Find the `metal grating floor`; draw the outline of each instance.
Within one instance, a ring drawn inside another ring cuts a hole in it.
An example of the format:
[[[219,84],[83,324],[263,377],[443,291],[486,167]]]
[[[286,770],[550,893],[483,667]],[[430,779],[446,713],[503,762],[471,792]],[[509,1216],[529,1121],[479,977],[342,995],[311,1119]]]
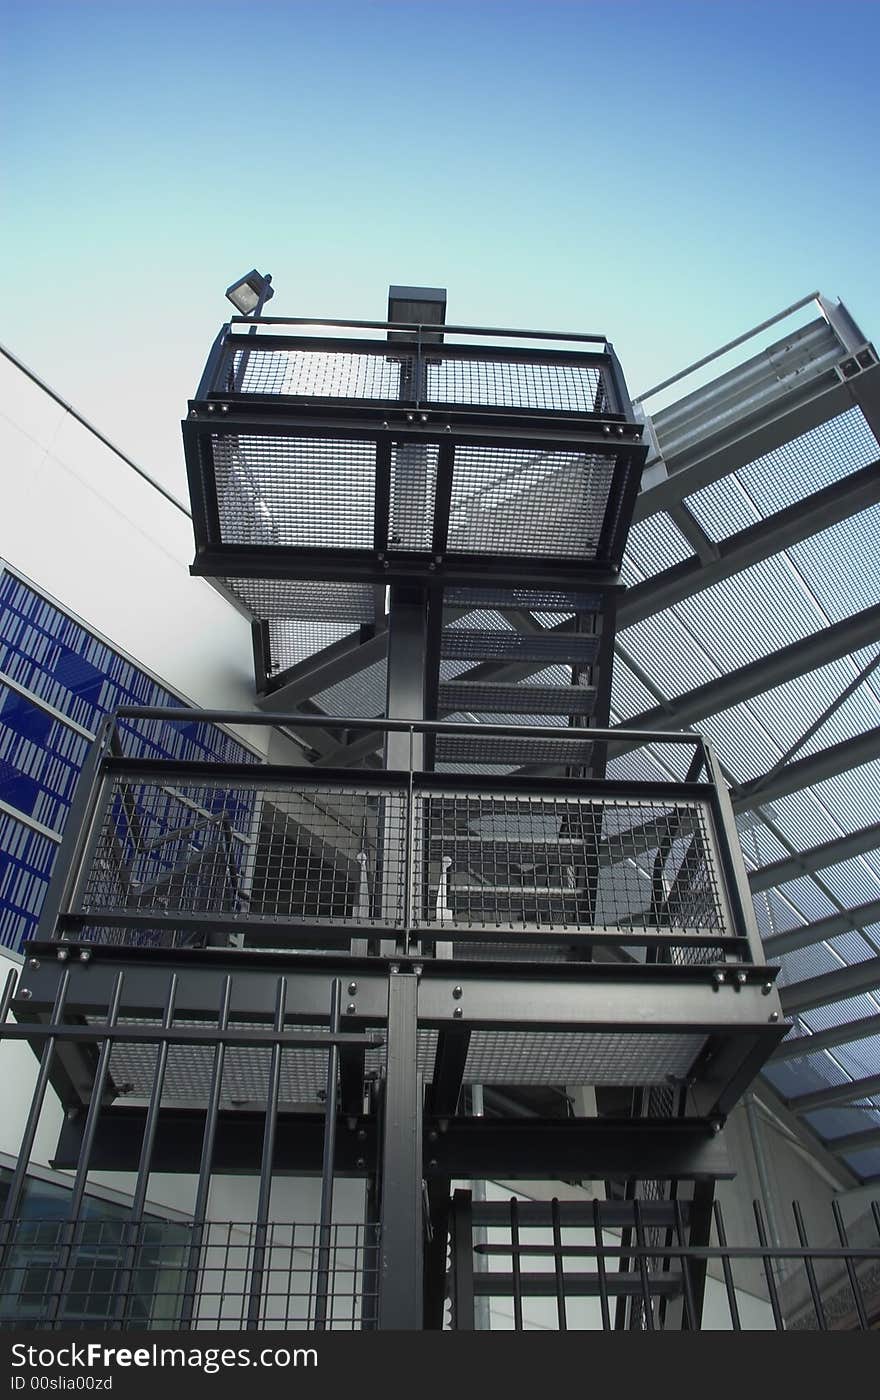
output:
[[[439,688],[439,707],[442,712],[468,712],[552,715],[558,714],[587,716],[593,713],[597,694],[593,687],[571,685],[547,686],[496,683],[492,684],[462,681],[442,683]]]
[[[553,663],[588,665],[596,659],[599,639],[594,634],[571,633],[538,634],[517,632],[512,630],[492,630],[457,628],[446,628],[441,635],[441,654],[444,659],[481,660],[520,662],[542,662],[545,666]]]
[[[537,764],[551,765],[568,764],[587,765],[591,759],[594,744],[589,740],[547,740],[520,738],[453,736],[439,736],[436,746],[436,758],[438,763],[518,765]]]
[[[701,1052],[706,1038],[702,1034],[639,1032],[572,1032],[485,1030],[472,1031],[463,1082],[517,1085],[562,1085],[581,1082],[602,1085],[651,1085],[668,1083],[668,1077],[685,1078]],[[267,1099],[271,1054],[268,1048],[228,1046],[225,1055],[221,1103],[224,1109],[264,1109]],[[164,1106],[201,1104],[207,1100],[214,1059],[213,1050],[207,1046],[170,1046],[163,1095]],[[320,1104],[326,1085],[327,1051],[296,1048],[282,1053],[279,1101],[281,1105]],[[111,1055],[111,1076],[118,1092],[130,1103],[150,1098],[156,1054],[154,1046],[133,1043],[114,1045]],[[426,1083],[433,1077],[438,1031],[420,1027],[418,1034],[417,1068]],[[378,1072],[384,1063],[384,1048],[366,1051],[365,1072]],[[145,1018],[123,1018],[119,1024],[152,1024]]]

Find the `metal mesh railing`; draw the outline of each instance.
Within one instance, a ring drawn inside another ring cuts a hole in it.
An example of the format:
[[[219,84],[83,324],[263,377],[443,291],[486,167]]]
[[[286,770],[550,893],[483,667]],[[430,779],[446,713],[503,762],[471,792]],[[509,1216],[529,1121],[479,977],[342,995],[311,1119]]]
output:
[[[329,547],[370,548],[373,543],[373,507],[375,483],[375,443],[348,439],[289,438],[280,436],[215,434],[213,438],[213,459],[221,537],[224,543],[295,547]]]
[[[245,346],[228,342],[218,365],[212,392],[329,400],[358,400],[387,403],[404,402],[526,410],[539,413],[602,415],[611,411],[605,365],[595,362],[554,362],[549,359],[509,358],[495,350],[493,356],[425,351],[420,359],[408,348],[378,344],[374,350],[365,347],[349,348],[324,344],[317,350],[260,337]]]
[[[323,1244],[316,1224],[233,1222],[212,1221],[200,1226],[181,1221],[105,1219],[20,1219],[0,1228],[0,1328],[97,1329],[111,1328],[220,1330],[241,1328],[311,1330],[316,1326],[321,1292],[323,1326],[335,1330],[359,1330],[372,1324],[378,1277],[378,1227],[370,1224],[333,1224]]]
[[[600,414],[607,409],[607,398],[602,368],[595,365],[477,359],[431,357],[426,366],[426,402],[431,403],[490,406],[501,408],[584,414]]]
[[[248,780],[166,783],[118,774],[112,776],[97,848],[84,877],[76,912],[93,916],[96,927],[107,914],[136,914],[168,924],[176,919],[196,930],[250,921],[266,924],[353,925],[401,925],[404,907],[405,802],[402,793],[378,787],[369,789],[326,782],[298,790],[291,785]]]
[[[238,392],[257,395],[285,395],[312,398],[396,401],[401,398],[401,386],[411,380],[413,360],[411,356],[339,351],[298,349],[287,346],[267,346],[265,341],[256,340],[253,348],[237,348],[228,344],[213,388],[222,392]]]
[[[707,806],[698,802],[678,804],[609,798],[600,800],[449,791],[420,792],[416,828],[416,856],[420,891],[416,924],[457,933],[503,927],[544,931],[612,930],[623,939],[631,931],[637,943],[639,931],[688,935],[725,935],[730,931],[719,871],[713,857]],[[717,956],[717,949],[690,949],[688,957]]]
[[[612,485],[615,461],[614,456],[562,450],[552,451],[462,445],[456,448],[448,531],[449,552],[533,555],[559,557],[594,556],[598,549]]]

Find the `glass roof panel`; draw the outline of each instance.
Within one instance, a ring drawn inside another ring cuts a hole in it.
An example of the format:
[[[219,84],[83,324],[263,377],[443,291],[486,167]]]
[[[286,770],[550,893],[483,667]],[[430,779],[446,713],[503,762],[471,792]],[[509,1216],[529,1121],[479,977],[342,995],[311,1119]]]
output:
[[[721,540],[757,519],[766,517],[843,478],[875,460],[877,456],[877,444],[859,408],[853,408],[795,438],[739,469],[729,477],[704,488],[686,499],[687,504],[711,538]]]
[[[818,1110],[804,1115],[805,1120],[824,1140],[829,1141],[849,1134],[868,1130],[880,1124],[880,1112],[870,1108],[836,1107]]]
[[[857,1152],[843,1154],[842,1159],[855,1175],[863,1180],[870,1180],[880,1175],[880,1147],[861,1150]]]
[[[693,551],[681,532],[667,513],[661,511],[636,522],[630,530],[627,541],[626,556],[641,578],[649,577],[673,565],[693,557]]]

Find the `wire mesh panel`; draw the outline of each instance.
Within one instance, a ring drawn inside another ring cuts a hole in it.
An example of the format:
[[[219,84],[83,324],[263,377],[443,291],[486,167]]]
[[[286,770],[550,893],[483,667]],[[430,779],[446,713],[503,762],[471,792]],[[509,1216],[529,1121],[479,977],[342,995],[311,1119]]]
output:
[[[640,932],[668,935],[725,936],[731,932],[721,877],[714,857],[708,806],[698,801],[679,803],[611,797],[598,800],[550,796],[434,790],[419,793],[415,825],[418,923],[460,933],[468,930],[611,931],[638,944]],[[718,948],[691,948],[686,956],[716,957]]]
[[[292,621],[306,620],[311,622],[344,623],[356,624],[373,620],[375,611],[374,592],[370,585],[324,580],[303,582],[281,579],[228,578],[222,581],[246,606],[257,617],[281,624]]]
[[[182,1221],[85,1218],[74,1220],[20,1219],[7,1226],[0,1263],[0,1327],[51,1329],[151,1329],[239,1330],[250,1323],[260,1329],[314,1330],[320,1291],[325,1293],[323,1325],[334,1330],[360,1330],[371,1313],[378,1279],[378,1227],[370,1224],[332,1224],[323,1243],[317,1225],[309,1223],[210,1222],[198,1226]]]
[[[356,440],[298,438],[264,435],[214,434],[212,438],[214,471],[221,538],[223,544],[269,546],[371,548],[374,536],[375,443]]]
[[[447,547],[452,552],[595,558],[598,551],[610,495],[615,464],[615,456],[566,450],[546,451],[532,449],[458,445],[455,452]]]
[[[245,348],[227,345],[214,386],[215,392],[235,392],[258,395],[279,395],[325,399],[351,399],[395,401],[400,399],[402,386],[411,382],[413,358],[405,354],[390,356],[384,346],[375,353],[331,349],[309,350],[268,343],[262,337]]]
[[[168,928],[177,919],[196,927],[216,921],[220,927],[281,924],[400,924],[404,914],[404,873],[400,855],[405,846],[405,798],[397,791],[325,784],[296,788],[279,781],[260,784],[252,780],[186,780],[177,784],[113,774],[95,855],[84,875],[76,912],[94,915],[97,938],[102,915],[151,915]]]
[[[572,364],[432,356],[426,366],[426,398],[428,402],[582,414],[600,414],[608,408],[603,370],[599,365],[578,363]]]
[[[439,449],[436,444],[411,442],[392,443],[390,468],[388,546],[393,549],[430,551],[433,539],[437,468]]]

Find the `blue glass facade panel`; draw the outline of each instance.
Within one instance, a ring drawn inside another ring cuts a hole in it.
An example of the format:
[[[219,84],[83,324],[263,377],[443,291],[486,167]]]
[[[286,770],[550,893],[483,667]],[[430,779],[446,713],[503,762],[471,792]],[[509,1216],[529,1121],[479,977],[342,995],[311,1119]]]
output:
[[[33,700],[0,681],[0,803],[60,835],[64,828],[79,773],[89,748],[89,739],[38,704],[40,700],[92,734],[105,713],[123,705],[180,707],[184,702],[9,572],[0,572],[0,673],[32,693]],[[0,946],[17,950],[34,933],[58,846],[55,842],[0,809]],[[123,747],[128,756],[199,761],[257,762],[255,754],[213,725],[197,722],[173,725],[157,720],[137,725],[120,724]],[[239,828],[247,823],[249,811],[226,813]]]

